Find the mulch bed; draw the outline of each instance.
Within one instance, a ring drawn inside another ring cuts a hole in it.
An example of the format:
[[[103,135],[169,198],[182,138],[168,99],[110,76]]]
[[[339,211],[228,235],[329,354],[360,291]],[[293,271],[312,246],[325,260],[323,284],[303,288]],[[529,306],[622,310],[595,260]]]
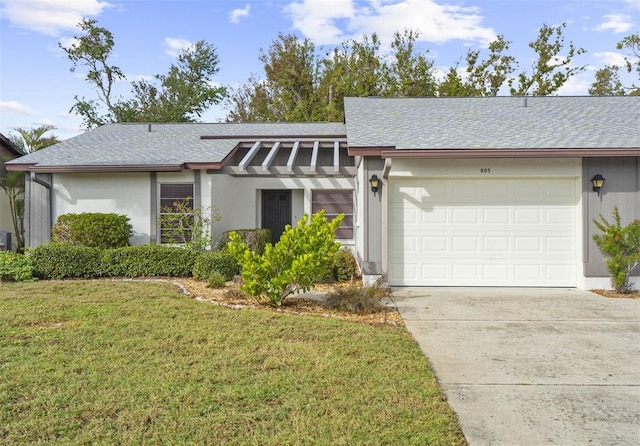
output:
[[[630,293],[619,293],[612,290],[594,289],[589,291],[608,298],[617,298],[636,299],[640,299],[640,291],[634,291]]]
[[[213,303],[235,309],[249,308],[282,313],[311,315],[344,320],[371,325],[388,325],[404,327],[404,323],[392,300],[386,310],[378,313],[362,314],[346,312],[328,308],[321,299],[309,299],[292,296],[288,297],[280,307],[273,307],[258,303],[254,298],[244,295],[240,289],[240,283],[231,281],[222,288],[209,288],[205,282],[191,278],[179,278],[174,280],[186,294],[195,299]],[[316,286],[313,290],[325,295],[331,293],[341,288],[352,285],[361,286],[359,280],[352,283],[322,284]]]

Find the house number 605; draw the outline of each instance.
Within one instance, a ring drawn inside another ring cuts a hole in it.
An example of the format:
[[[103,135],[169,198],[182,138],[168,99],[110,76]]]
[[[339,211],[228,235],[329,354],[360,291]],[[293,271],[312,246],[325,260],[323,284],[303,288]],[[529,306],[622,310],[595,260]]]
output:
[[[480,171],[481,173],[486,174],[491,173],[491,169],[489,168],[481,168]]]

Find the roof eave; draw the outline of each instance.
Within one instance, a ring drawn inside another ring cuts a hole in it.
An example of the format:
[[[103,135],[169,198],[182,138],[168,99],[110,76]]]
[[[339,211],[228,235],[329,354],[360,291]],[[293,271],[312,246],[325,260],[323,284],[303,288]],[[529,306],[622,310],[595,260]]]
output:
[[[524,149],[462,149],[458,148],[442,149],[398,149],[391,147],[349,147],[349,154],[353,156],[379,156],[383,158],[435,159],[466,158],[545,158],[600,157],[635,157],[640,156],[640,147],[618,148],[546,148]]]
[[[105,173],[109,172],[113,173],[122,172],[176,172],[181,171],[188,167],[184,164],[176,165],[158,165],[154,164],[136,165],[72,165],[68,166],[56,165],[26,164],[6,164],[7,170],[36,172],[37,173]]]

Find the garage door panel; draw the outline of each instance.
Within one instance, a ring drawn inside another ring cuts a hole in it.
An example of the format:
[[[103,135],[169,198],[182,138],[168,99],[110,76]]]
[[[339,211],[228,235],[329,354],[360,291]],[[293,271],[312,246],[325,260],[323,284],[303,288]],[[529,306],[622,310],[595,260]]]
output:
[[[577,204],[575,179],[553,180],[554,187],[562,189],[565,200],[549,199],[550,190],[545,183],[546,179],[494,179],[392,180],[389,185],[389,247],[388,254],[389,284],[394,285],[468,286],[575,286],[577,271],[577,243],[576,238]]]

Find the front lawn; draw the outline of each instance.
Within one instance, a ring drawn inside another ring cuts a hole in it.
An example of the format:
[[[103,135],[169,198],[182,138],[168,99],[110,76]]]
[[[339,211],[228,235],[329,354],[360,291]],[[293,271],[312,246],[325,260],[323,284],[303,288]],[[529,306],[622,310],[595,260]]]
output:
[[[249,309],[236,310],[193,300],[168,283],[93,281],[0,283],[0,444],[217,444],[290,445],[461,445],[466,444],[454,416],[413,338],[402,328],[385,325],[373,326],[326,318]]]

